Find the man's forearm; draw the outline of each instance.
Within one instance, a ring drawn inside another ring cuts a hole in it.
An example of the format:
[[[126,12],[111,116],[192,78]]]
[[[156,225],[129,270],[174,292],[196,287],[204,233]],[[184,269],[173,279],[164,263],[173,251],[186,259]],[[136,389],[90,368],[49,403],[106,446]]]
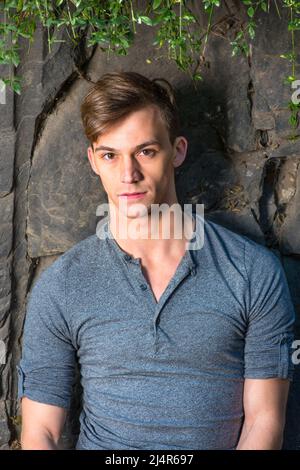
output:
[[[237,444],[236,450],[281,450],[283,439],[283,423],[278,419],[262,416],[264,417],[259,417],[251,423],[244,423],[238,445]]]

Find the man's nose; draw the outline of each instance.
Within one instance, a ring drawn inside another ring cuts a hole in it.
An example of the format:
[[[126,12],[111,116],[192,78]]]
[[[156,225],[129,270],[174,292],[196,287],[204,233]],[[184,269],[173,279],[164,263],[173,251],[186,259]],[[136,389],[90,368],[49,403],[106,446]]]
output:
[[[121,166],[120,171],[121,181],[124,183],[131,183],[137,181],[139,181],[142,177],[141,171],[140,171],[138,163],[134,157],[127,155],[121,159]]]

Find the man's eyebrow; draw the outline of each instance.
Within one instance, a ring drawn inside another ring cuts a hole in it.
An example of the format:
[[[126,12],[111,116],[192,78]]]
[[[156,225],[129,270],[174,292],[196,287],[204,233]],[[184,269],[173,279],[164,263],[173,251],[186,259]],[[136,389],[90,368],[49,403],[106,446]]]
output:
[[[152,145],[156,145],[161,146],[160,142],[156,140],[150,140],[136,146],[133,150],[135,151],[140,149],[146,146]],[[101,150],[105,150],[115,152],[119,152],[119,150],[106,146],[101,145],[101,146],[96,147],[94,151],[96,152]]]

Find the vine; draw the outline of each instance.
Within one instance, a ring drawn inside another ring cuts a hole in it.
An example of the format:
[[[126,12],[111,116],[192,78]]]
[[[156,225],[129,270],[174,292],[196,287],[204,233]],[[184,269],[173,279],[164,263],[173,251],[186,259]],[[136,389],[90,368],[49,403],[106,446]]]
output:
[[[291,74],[285,79],[285,83],[291,86],[296,80],[296,67],[297,61],[295,45],[295,31],[300,29],[300,2],[293,0],[283,0],[284,7],[289,9],[290,13],[290,20],[288,24],[288,29],[291,35],[291,45],[292,49],[290,53],[285,54],[281,54],[280,57],[286,59],[290,62],[291,66]],[[289,122],[293,130],[293,132],[290,137],[291,140],[294,140],[300,137],[300,135],[295,133],[295,129],[299,126],[299,121],[300,103],[294,102],[291,99],[288,104],[290,111],[290,115]]]
[[[227,5],[225,0],[202,0],[203,13],[207,18],[207,24],[205,28],[201,26],[198,16],[192,11],[194,2],[190,0],[149,0],[141,10],[138,0],[13,0],[0,1],[0,64],[8,64],[9,72],[8,76],[0,77],[0,82],[12,88],[16,93],[21,94],[21,77],[15,76],[12,70],[19,65],[19,39],[24,38],[29,41],[29,46],[33,41],[38,22],[46,29],[49,53],[54,43],[65,41],[56,37],[60,28],[65,28],[70,41],[76,46],[87,35],[87,48],[96,44],[107,54],[127,55],[137,33],[139,25],[143,24],[155,30],[154,48],[163,52],[154,59],[164,56],[166,49],[168,60],[174,61],[179,69],[189,74],[193,82],[203,80],[201,68],[205,62],[206,48],[211,34],[215,34],[214,30],[218,23],[213,23],[214,14],[221,4]],[[239,28],[230,42],[232,49],[232,56],[242,53],[249,58],[251,54],[251,43],[255,37],[257,25],[256,18],[259,11],[270,13],[271,0],[241,0],[241,12],[246,11],[246,21],[242,18],[239,23]],[[297,59],[295,49],[295,32],[300,29],[300,2],[295,0],[272,0],[278,15],[282,20],[281,11],[289,9],[289,20],[287,26],[291,36],[291,51],[279,56],[291,63],[291,74],[284,80],[290,87],[296,79],[296,71]],[[299,125],[300,104],[291,101],[286,105],[290,110],[290,124],[294,131]],[[145,57],[146,63],[151,63],[151,59]],[[294,133],[293,138],[300,137]]]

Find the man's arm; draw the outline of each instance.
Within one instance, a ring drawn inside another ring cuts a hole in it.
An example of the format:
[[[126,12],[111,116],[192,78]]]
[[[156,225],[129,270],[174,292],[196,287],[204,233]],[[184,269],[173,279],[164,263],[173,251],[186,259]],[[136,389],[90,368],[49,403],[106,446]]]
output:
[[[27,305],[22,350],[22,358],[16,368],[18,375],[18,398],[22,400],[22,427],[21,444],[24,449],[56,449],[65,420],[67,411],[70,407],[73,393],[73,386],[76,376],[76,346],[73,342],[72,330],[68,308],[68,300],[66,288],[67,276],[63,255],[43,272],[34,284],[29,297],[29,301]]]
[[[288,379],[270,378],[268,379],[245,379],[244,390],[244,398],[243,396],[245,418],[238,445],[236,450],[280,450],[282,445],[287,401],[290,381]]]
[[[34,401],[26,397],[23,397],[21,402],[22,412],[22,421],[21,446],[23,450],[52,450],[59,449],[59,441],[63,428],[66,419],[67,411],[65,408],[41,403]]]

